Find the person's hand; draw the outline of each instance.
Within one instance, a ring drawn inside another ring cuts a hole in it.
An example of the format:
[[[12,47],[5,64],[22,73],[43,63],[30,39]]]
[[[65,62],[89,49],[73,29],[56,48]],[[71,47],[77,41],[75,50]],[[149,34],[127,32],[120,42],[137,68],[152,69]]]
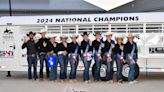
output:
[[[38,41],[38,39],[36,38],[34,38],[34,42],[37,43]]]
[[[106,47],[105,46],[104,42],[102,45],[102,48]]]
[[[29,40],[29,38],[26,38],[24,41],[24,43],[27,43]]]
[[[120,49],[123,50],[123,46],[120,46]]]
[[[110,45],[113,47],[111,48],[115,48],[115,45],[114,44]]]
[[[92,46],[92,41],[90,39],[89,42],[90,46]]]

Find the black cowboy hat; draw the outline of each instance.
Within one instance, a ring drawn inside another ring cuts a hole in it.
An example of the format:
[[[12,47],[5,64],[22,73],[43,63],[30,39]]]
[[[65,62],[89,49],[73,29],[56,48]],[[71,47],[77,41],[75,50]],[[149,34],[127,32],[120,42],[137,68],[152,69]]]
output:
[[[96,31],[94,34],[94,36],[98,35],[96,34],[101,35],[101,32],[100,31]]]
[[[90,35],[86,32],[83,32],[82,36],[87,35],[87,36]]]
[[[35,36],[37,34],[31,31],[27,34],[25,35],[30,36],[28,35],[33,34]]]

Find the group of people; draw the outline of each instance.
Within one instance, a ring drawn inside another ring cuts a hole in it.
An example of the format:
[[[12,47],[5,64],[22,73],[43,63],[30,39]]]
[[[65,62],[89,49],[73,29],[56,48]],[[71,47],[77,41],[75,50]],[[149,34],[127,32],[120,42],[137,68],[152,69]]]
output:
[[[63,35],[60,38],[61,42],[59,43],[56,42],[56,36],[52,36],[48,39],[45,35],[46,35],[46,31],[42,31],[44,32],[40,32],[41,38],[37,41],[34,39],[35,33],[31,32],[30,31],[27,35],[29,39],[24,42],[22,46],[22,49],[27,48],[28,73],[28,77],[31,81],[32,77],[32,65],[34,69],[33,77],[35,80],[38,78],[37,73],[37,57],[39,57],[40,67],[40,77],[39,75],[40,80],[43,80],[43,74],[44,62],[46,66],[46,77],[53,81],[57,81],[57,67],[59,63],[60,69],[60,78],[61,82],[62,82],[67,79],[67,67],[69,62],[70,64],[71,69],[70,71],[69,78],[71,82],[72,82],[76,81],[76,77],[78,64],[81,57],[84,67],[83,76],[83,80],[86,84],[90,82],[90,78],[89,73],[92,60],[93,58],[96,66],[95,72],[93,76],[94,77],[94,81],[96,82],[100,80],[100,72],[101,64],[105,62],[107,66],[106,75],[107,84],[108,83],[113,83],[113,63],[116,62],[117,68],[117,80],[120,84],[121,83],[123,82],[122,75],[122,67],[125,62],[127,62],[130,68],[128,78],[129,84],[133,84],[136,83],[135,76],[135,63],[137,62],[138,56],[137,44],[134,41],[134,35],[130,33],[128,34],[127,39],[128,39],[126,44],[123,43],[123,39],[124,39],[122,35],[118,35],[115,37],[116,43],[112,39],[113,33],[109,32],[106,33],[106,41],[103,41],[100,32],[95,32],[95,40],[93,41],[89,40],[88,35],[90,35],[86,32],[85,31],[82,35],[83,37],[83,41],[79,42],[77,42],[78,35],[72,34],[71,37],[72,42],[71,43],[67,43],[67,36]],[[50,67],[48,66],[47,57],[49,57],[50,56],[55,56],[56,58],[56,64]]]

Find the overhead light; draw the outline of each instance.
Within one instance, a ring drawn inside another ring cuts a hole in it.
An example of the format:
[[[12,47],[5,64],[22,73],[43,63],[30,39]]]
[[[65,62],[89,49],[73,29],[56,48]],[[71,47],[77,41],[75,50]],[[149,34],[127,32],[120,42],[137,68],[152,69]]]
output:
[[[118,7],[126,4],[135,0],[83,0],[85,1],[96,6],[101,8],[107,11],[111,10]]]

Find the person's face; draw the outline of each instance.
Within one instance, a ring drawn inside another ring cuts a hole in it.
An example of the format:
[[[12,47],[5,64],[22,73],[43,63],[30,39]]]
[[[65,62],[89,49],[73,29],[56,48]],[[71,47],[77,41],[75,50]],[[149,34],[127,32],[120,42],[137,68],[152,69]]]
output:
[[[132,42],[134,38],[133,37],[129,37],[128,40],[128,41]]]
[[[44,31],[42,34],[41,32],[41,37],[45,37],[46,33]]]
[[[85,35],[83,36],[84,40],[87,40],[89,38],[87,37],[89,36]]]
[[[53,43],[57,40],[56,39],[55,37],[51,37],[50,40],[51,43]]]
[[[100,34],[96,34],[96,39],[100,39],[101,37],[101,35]]]
[[[62,42],[66,42],[66,37],[64,37],[63,39],[62,37]]]
[[[76,37],[72,37],[72,41],[75,42],[76,42]]]
[[[117,42],[120,43],[122,43],[122,38],[117,38]]]
[[[111,40],[112,36],[111,35],[107,35],[107,39],[110,40]]]
[[[33,39],[34,37],[33,33],[32,35],[31,33],[29,36],[30,39]]]

